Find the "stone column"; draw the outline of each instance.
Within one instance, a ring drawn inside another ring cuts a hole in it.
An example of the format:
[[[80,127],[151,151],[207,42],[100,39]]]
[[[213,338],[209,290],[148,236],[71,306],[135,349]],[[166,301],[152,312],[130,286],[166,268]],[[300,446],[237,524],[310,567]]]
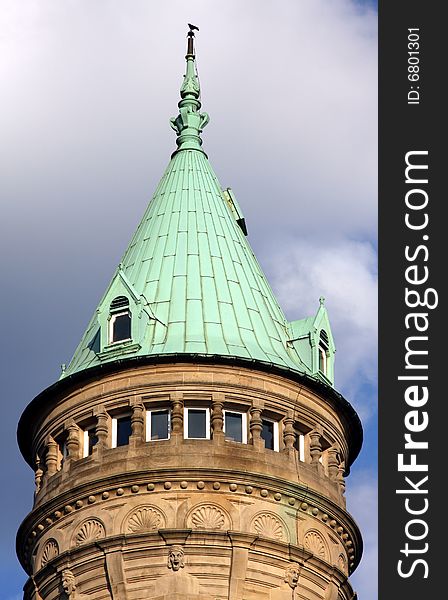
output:
[[[96,411],[97,422],[95,430],[95,434],[98,440],[96,446],[105,448],[109,446],[108,441],[108,435],[109,431],[108,422],[109,418],[103,406],[99,406]]]
[[[264,441],[261,437],[262,427],[262,422],[261,415],[263,407],[262,402],[258,403],[254,403],[250,410],[250,429],[251,441],[252,445],[258,449],[264,449]]]
[[[340,450],[337,444],[333,444],[327,451],[328,458],[327,463],[328,475],[331,480],[336,480],[338,475],[339,469],[339,454]]]
[[[309,431],[310,447],[311,464],[317,468],[319,464],[319,461],[322,455],[322,447],[321,442],[322,430],[320,426],[318,426],[310,432]]]
[[[219,440],[223,440],[224,438],[223,426],[224,422],[223,412],[224,398],[224,394],[220,393],[214,393],[212,399],[212,405],[211,424],[213,435],[213,439]]]
[[[35,476],[35,495],[37,495],[40,490],[43,475],[43,471],[40,467],[40,459],[39,455],[36,454],[35,465],[36,465]]]
[[[137,402],[132,405],[131,427],[132,431],[132,438],[134,438],[136,442],[143,441],[145,437],[144,432],[144,413],[145,407],[141,402]]]
[[[80,458],[80,451],[81,447],[80,440],[80,429],[73,420],[67,425],[67,439],[66,443],[68,458],[70,460],[76,460]]]
[[[175,436],[183,436],[183,392],[174,392],[170,394],[171,408],[171,434]]]
[[[57,472],[58,468],[58,446],[54,439],[50,435],[47,442],[46,465],[47,476],[50,477]]]
[[[344,477],[345,467],[345,461],[341,461],[338,468],[337,480],[340,492],[342,496],[345,494],[345,481]]]
[[[288,412],[287,416],[283,420],[283,431],[284,453],[292,454],[294,450],[294,444],[296,440],[296,433],[294,429],[294,421],[292,413]]]

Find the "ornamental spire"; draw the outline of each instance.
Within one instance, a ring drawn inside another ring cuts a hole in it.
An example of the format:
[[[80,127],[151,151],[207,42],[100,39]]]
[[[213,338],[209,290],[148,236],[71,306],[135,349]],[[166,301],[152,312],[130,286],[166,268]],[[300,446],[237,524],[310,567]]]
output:
[[[175,153],[181,150],[199,150],[203,152],[201,148],[202,142],[200,134],[209,121],[209,117],[207,113],[200,113],[201,102],[200,101],[200,86],[195,63],[194,43],[195,31],[199,31],[198,27],[188,23],[189,30],[187,34],[187,38],[186,71],[180,91],[181,100],[178,104],[179,110],[179,115],[170,119],[171,127],[175,130],[178,135],[176,141],[178,149]]]

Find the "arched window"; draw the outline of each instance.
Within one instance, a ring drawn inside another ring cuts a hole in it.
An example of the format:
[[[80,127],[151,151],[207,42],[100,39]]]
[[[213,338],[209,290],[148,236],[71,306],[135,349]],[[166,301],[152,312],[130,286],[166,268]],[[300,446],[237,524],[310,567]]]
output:
[[[323,374],[327,376],[327,359],[329,346],[329,342],[327,333],[323,330],[321,330],[320,335],[318,349],[319,371]]]
[[[131,316],[129,308],[129,300],[123,296],[118,296],[111,302],[110,309],[109,334],[109,344],[125,341],[131,339]]]

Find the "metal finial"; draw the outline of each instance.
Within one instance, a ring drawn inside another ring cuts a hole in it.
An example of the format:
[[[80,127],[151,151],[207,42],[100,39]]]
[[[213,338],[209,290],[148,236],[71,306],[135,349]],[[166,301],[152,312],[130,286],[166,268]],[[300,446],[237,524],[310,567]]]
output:
[[[189,30],[187,34],[188,41],[187,48],[187,55],[194,55],[194,52],[193,39],[195,35],[194,30],[199,31],[198,27],[192,24],[188,23]]]

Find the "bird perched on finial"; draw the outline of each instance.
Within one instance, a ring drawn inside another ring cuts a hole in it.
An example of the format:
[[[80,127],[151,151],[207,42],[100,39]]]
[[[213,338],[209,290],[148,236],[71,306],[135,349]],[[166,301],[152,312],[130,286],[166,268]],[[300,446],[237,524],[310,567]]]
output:
[[[194,55],[194,47],[193,41],[195,37],[195,35],[194,30],[199,31],[198,27],[192,24],[188,23],[189,30],[187,34],[188,43],[187,50],[187,55],[195,56]]]

